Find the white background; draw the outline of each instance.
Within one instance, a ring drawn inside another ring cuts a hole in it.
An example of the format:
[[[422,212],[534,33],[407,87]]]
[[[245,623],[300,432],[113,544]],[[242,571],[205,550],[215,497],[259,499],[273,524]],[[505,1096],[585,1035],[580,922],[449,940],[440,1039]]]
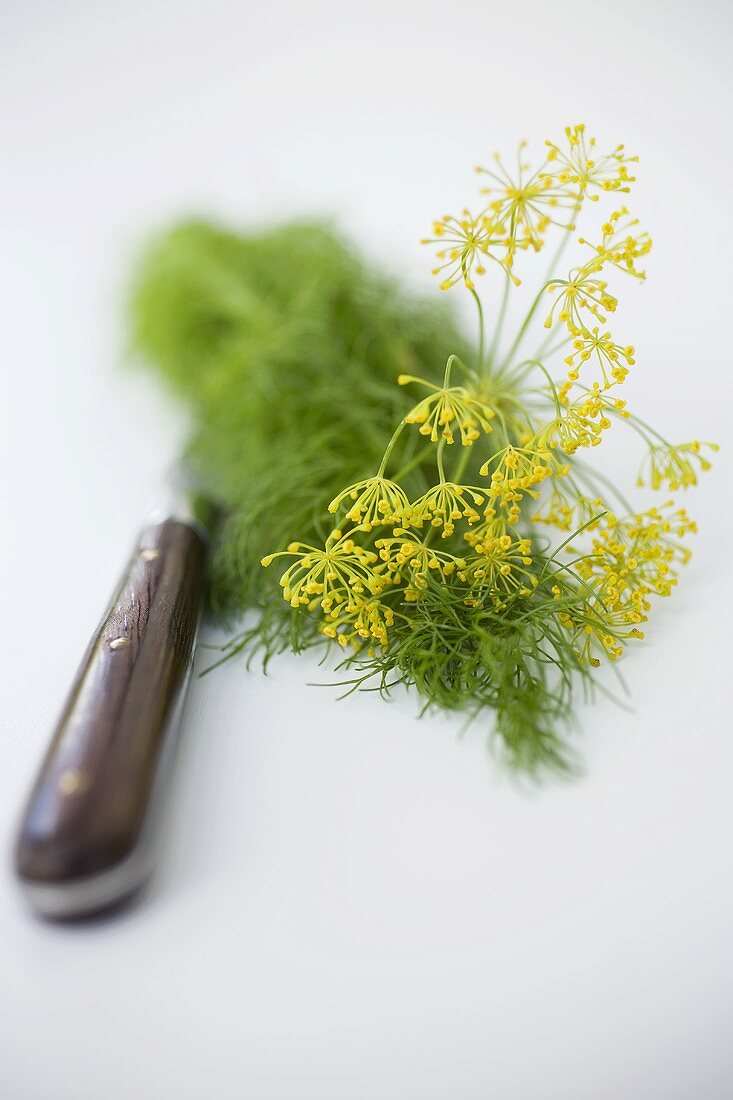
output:
[[[234,663],[193,686],[161,870],[144,904],[114,921],[77,929],[42,925],[27,914],[6,868],[0,881],[0,1092],[8,1100],[306,1100],[484,1100],[720,1100],[733,1094],[731,829],[730,456],[726,451],[687,503],[701,524],[694,558],[678,594],[658,609],[649,637],[624,664],[635,710],[579,708],[586,776],[533,789],[510,780],[486,754],[482,729],[457,738],[457,722],[441,717],[417,721],[411,699],[336,701],[308,660],[282,659],[267,679]],[[639,359],[624,396],[677,440],[698,436],[727,442],[730,411],[730,7],[725,3],[399,3],[281,3],[4,0],[0,7],[2,415],[2,736],[0,744],[0,840],[7,851],[19,807],[81,653],[185,426],[147,378],[122,370],[122,300],[133,257],[149,230],[184,212],[212,213],[239,225],[305,211],[332,213],[369,252],[428,290],[427,259],[416,243],[434,217],[474,199],[473,164],[526,136],[536,148],[568,122],[586,119],[603,143],[622,141],[644,155],[634,204],[657,241],[644,288],[624,287],[624,317]],[[631,478],[638,455],[608,443],[615,465]]]

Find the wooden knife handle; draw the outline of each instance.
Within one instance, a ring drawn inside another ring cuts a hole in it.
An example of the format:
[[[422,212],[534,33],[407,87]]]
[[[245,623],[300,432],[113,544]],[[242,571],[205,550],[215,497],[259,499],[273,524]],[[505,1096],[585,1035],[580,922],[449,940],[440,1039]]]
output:
[[[154,790],[162,780],[166,753],[176,738],[177,719],[188,681],[205,586],[205,537],[186,522],[170,518],[144,531],[107,614],[89,645],[25,809],[17,842],[15,869],[34,907],[48,917],[80,917],[113,905],[138,889],[152,868],[149,838]]]

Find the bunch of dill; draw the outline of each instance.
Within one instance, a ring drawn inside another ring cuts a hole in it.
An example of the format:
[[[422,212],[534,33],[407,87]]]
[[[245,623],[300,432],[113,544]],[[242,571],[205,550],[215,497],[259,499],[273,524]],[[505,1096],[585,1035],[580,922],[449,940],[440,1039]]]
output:
[[[423,705],[463,712],[470,718],[491,710],[490,732],[510,763],[527,771],[570,766],[566,732],[578,686],[592,695],[595,669],[605,660],[616,661],[648,617],[651,597],[669,595],[690,552],[680,540],[696,526],[670,503],[640,511],[578,452],[597,447],[614,422],[630,427],[642,443],[641,484],[673,491],[688,488],[709,465],[699,441],[674,445],[629,410],[617,393],[635,362],[633,346],[617,342],[606,326],[618,303],[607,276],[619,273],[637,283],[646,277],[638,264],[652,244],[622,204],[605,218],[572,266],[560,266],[582,210],[605,196],[629,193],[635,161],[621,145],[602,156],[578,125],[531,171],[520,144],[514,176],[497,156],[486,176],[483,209],[437,220],[428,243],[437,246],[441,290],[463,286],[475,302],[480,329],[476,349],[466,345],[449,312],[415,300],[362,263],[338,237],[321,226],[292,225],[258,236],[240,236],[203,224],[184,225],[155,242],[140,270],[132,310],[135,346],[189,406],[194,426],[188,460],[228,514],[214,555],[211,606],[217,619],[239,630],[224,652],[272,653],[336,644],[348,690],[369,686],[388,694],[397,683],[417,690]],[[503,329],[510,294],[520,283],[517,260],[540,251],[554,232],[561,237],[552,262],[514,339],[505,340]],[[492,269],[503,286],[502,304],[488,327],[475,280]],[[285,558],[278,586],[259,568]],[[546,312],[533,352],[522,347]],[[241,626],[244,612],[257,611],[253,625]],[[565,378],[553,374],[559,353]]]

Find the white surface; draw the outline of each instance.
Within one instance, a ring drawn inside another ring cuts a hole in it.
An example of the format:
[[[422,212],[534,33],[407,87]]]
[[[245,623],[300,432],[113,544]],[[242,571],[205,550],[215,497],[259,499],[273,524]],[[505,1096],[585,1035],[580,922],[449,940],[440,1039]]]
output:
[[[165,859],[148,901],[120,920],[82,929],[48,927],[28,919],[7,871],[0,880],[0,1094],[8,1100],[305,1100],[484,1100],[722,1100],[733,1093],[730,842],[733,751],[730,721],[730,456],[723,450],[716,470],[687,503],[701,523],[696,555],[677,597],[660,608],[649,639],[624,665],[636,708],[630,715],[605,704],[581,712],[587,775],[580,781],[521,791],[487,761],[479,730],[461,742],[445,718],[417,721],[409,699],[388,707],[372,696],[337,703],[306,660],[283,659],[267,680],[234,664],[193,686]],[[416,243],[433,217],[473,196],[472,164],[523,135],[535,143],[584,117],[605,142],[624,140],[644,157],[634,204],[656,237],[647,286],[623,300],[639,360],[625,396],[678,439],[698,434],[727,443],[730,411],[730,6],[724,3],[376,4],[4,2],[0,10],[3,174],[0,183],[3,339],[2,449],[3,575],[0,836],[4,847],[68,683],[158,479],[182,437],[182,425],[146,380],[120,371],[121,293],[135,247],[160,220],[194,209],[241,221],[306,210],[334,211],[371,250],[427,287],[426,260]]]

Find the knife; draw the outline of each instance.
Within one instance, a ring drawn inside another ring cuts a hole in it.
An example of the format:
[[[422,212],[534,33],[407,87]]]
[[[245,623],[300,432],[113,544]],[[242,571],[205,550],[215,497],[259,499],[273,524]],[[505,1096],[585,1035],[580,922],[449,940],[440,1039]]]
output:
[[[208,550],[216,512],[212,503],[190,491],[183,476],[169,491],[169,500],[148,519],[106,613],[88,646],[22,815],[15,850],[15,870],[29,903],[42,916],[54,919],[80,919],[117,906],[138,893],[153,871],[160,813],[173,762],[180,718],[191,672],[198,628],[204,601]]]

